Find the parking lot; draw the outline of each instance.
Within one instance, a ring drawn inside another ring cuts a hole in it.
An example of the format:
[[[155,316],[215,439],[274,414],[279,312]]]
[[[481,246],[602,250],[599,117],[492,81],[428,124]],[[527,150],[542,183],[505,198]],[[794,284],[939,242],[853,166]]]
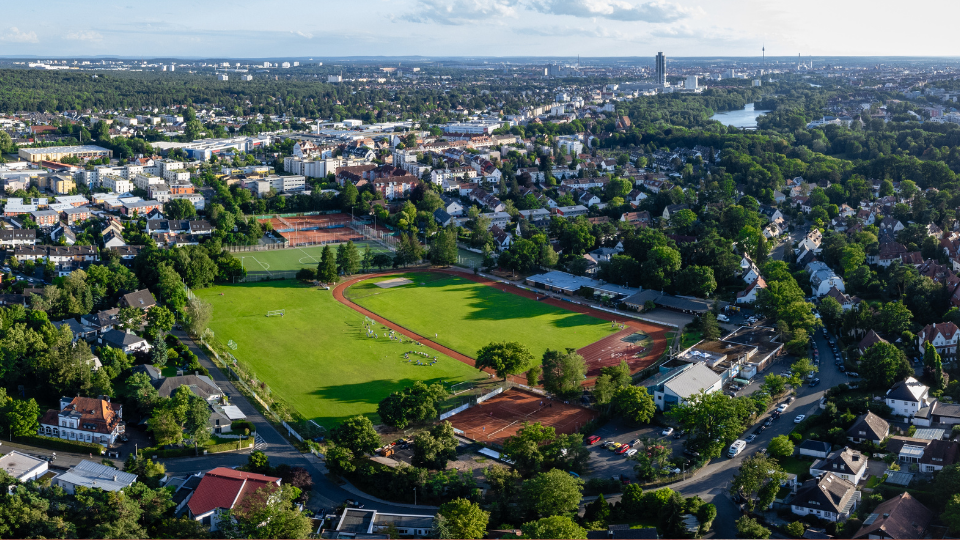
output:
[[[585,477],[607,478],[623,475],[632,480],[636,480],[633,468],[636,462],[626,456],[609,450],[602,445],[609,441],[630,444],[637,439],[648,438],[652,441],[670,448],[675,456],[682,456],[684,439],[676,439],[672,436],[661,436],[663,426],[649,425],[638,428],[624,423],[619,420],[613,420],[593,433],[601,437],[600,441],[588,447],[590,451],[590,459]],[[641,445],[639,450],[644,450]]]

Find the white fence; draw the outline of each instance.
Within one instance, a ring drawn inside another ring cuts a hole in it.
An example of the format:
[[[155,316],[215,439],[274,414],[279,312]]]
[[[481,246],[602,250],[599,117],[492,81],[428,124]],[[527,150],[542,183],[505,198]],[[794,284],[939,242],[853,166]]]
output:
[[[505,387],[501,386],[496,389],[484,395],[477,398],[476,403],[478,404],[491,398],[503,392]]]
[[[469,402],[444,413],[439,416],[439,420],[444,420],[454,415],[464,411],[470,408],[473,405]]]
[[[303,437],[284,421],[281,421],[282,425],[287,429],[289,435],[295,437],[298,441],[302,442],[304,441]]]

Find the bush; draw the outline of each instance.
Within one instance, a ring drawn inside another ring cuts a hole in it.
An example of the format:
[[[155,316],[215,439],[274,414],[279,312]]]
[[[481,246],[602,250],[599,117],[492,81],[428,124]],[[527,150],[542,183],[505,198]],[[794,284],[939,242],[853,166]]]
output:
[[[584,495],[593,495],[618,493],[622,491],[622,486],[621,482],[610,478],[591,478],[584,484]]]
[[[238,443],[240,448],[248,448],[253,446],[255,440],[251,439],[245,439],[210,445],[206,446],[205,449],[208,453],[214,453],[238,450]]]
[[[231,423],[231,432],[243,433],[245,429],[252,433],[256,431],[255,426],[250,421],[246,420],[236,420]]]
[[[96,443],[90,443],[79,441],[70,441],[57,438],[37,435],[16,437],[17,442],[33,445],[53,450],[57,450],[80,453],[95,453],[100,456],[105,451],[104,447]]]

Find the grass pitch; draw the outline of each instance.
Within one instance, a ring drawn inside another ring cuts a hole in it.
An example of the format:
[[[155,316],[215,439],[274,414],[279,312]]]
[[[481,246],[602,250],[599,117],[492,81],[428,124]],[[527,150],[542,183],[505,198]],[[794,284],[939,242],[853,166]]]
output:
[[[234,253],[248,272],[279,272],[298,271],[303,268],[316,268],[319,263],[324,246],[306,246],[291,248],[263,251],[241,252]],[[354,242],[361,254],[367,245],[371,246],[372,253],[389,252],[389,250],[374,242]],[[339,244],[330,244],[331,249],[336,257],[336,251]]]
[[[259,379],[269,385],[272,391],[307,417],[329,428],[349,416],[366,414],[376,419],[377,403],[392,392],[420,380],[427,382],[445,381],[450,383],[476,379],[487,379],[487,375],[472,367],[423,347],[416,347],[406,339],[402,344],[385,338],[383,327],[377,327],[378,339],[368,338],[362,327],[365,317],[332,299],[331,291],[313,288],[288,280],[223,286],[194,291],[198,296],[214,306],[214,314],[210,327],[220,341],[234,340],[239,346],[233,355],[253,369]],[[433,366],[418,366],[405,360],[402,355],[408,350],[420,350],[440,359]],[[265,317],[267,310],[285,309],[284,317]]]
[[[446,274],[420,273],[399,274],[375,278],[354,284],[347,292],[347,296],[356,303],[383,317],[434,341],[471,357],[475,357],[479,349],[493,341],[517,341],[527,346],[538,362],[546,349],[580,348],[613,333],[610,322],[565,310],[459,277]],[[377,282],[396,278],[407,277],[413,284],[385,289],[376,286]]]

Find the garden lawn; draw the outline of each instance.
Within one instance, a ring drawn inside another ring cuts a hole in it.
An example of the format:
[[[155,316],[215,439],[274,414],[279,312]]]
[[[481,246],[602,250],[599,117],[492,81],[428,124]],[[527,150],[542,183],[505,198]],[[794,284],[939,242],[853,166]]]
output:
[[[546,349],[563,350],[567,348],[580,348],[596,341],[615,331],[609,322],[502,291],[490,286],[447,274],[417,273],[388,275],[360,282],[348,288],[347,295],[352,301],[395,323],[470,357],[475,357],[480,348],[494,341],[517,341],[528,347],[538,362]],[[412,284],[390,288],[380,288],[374,283],[405,276]]]
[[[262,251],[238,252],[233,254],[242,264],[248,272],[282,272],[297,271],[303,268],[316,269],[321,258],[323,246],[307,246],[291,248]],[[372,253],[387,252],[388,250],[373,242],[355,242],[361,256],[366,245],[370,245]],[[338,244],[329,244],[335,257]]]
[[[359,414],[370,415],[376,423],[376,404],[390,393],[421,380],[428,382],[444,381],[450,383],[488,377],[472,367],[423,347],[413,347],[407,339],[403,344],[384,338],[384,331],[378,328],[379,339],[367,338],[362,326],[364,317],[333,299],[330,291],[303,285],[291,280],[222,286],[194,291],[198,296],[213,305],[214,312],[210,327],[222,344],[232,340],[239,346],[232,353],[255,372],[257,378],[267,384],[274,395],[280,397],[308,419],[312,419],[329,429],[345,418]],[[402,355],[412,349],[420,349],[440,359],[434,366],[418,366],[405,360]],[[267,310],[285,310],[285,316],[265,317]]]

